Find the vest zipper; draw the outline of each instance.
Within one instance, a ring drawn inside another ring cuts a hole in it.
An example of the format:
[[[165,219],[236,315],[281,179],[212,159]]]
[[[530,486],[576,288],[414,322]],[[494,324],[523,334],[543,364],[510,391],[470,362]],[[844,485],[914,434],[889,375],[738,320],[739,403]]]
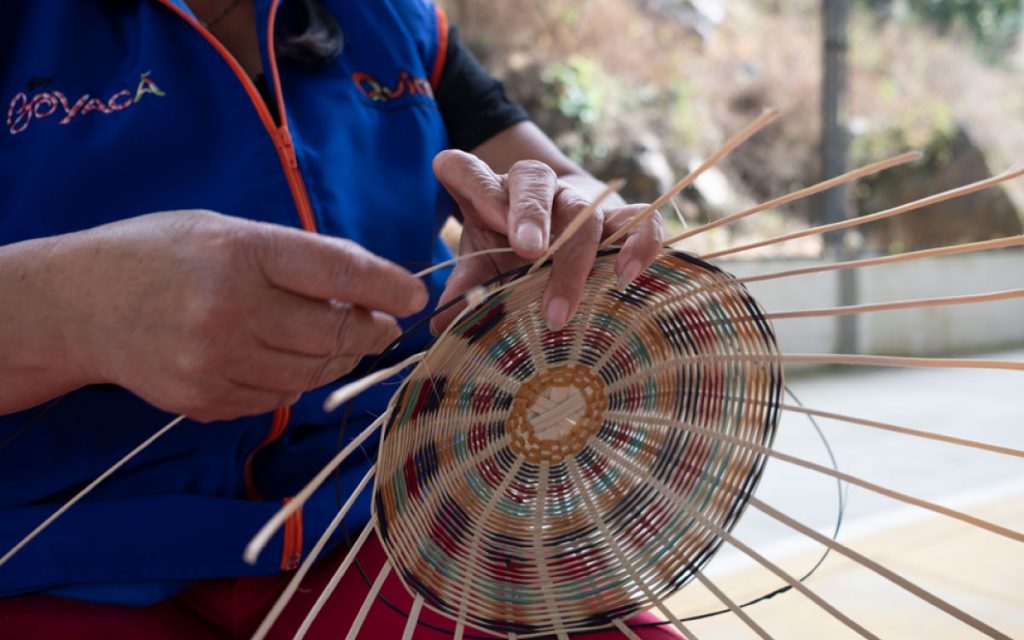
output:
[[[280,159],[303,229],[309,232],[318,232],[309,195],[302,177],[290,132],[287,125],[287,119],[273,45],[274,27],[278,3],[274,1],[270,10],[267,36],[268,56],[281,122],[280,127],[276,124],[262,97],[249,76],[223,44],[186,12],[168,0],[158,1],[191,25],[220,55],[229,66],[245,90],[274,144]],[[251,451],[245,462],[244,474],[249,496],[254,499],[261,499],[253,474],[253,461],[256,453],[280,437],[284,433],[290,418],[290,407],[280,407],[274,411],[271,428],[264,440]]]
[[[201,34],[214,49],[218,52],[234,73],[249,97],[277,150],[303,229],[313,232],[317,230],[309,195],[302,177],[290,132],[287,125],[287,120],[275,55],[272,47],[274,27],[278,3],[274,2],[271,8],[268,24],[268,33],[270,72],[273,80],[281,122],[280,127],[275,123],[257,88],[241,66],[223,44],[193,18],[169,0],[159,0],[159,2],[183,19]]]
[[[298,163],[290,132],[286,124],[282,124],[277,133],[275,141],[283,163],[286,168],[286,174],[299,215],[304,230],[316,233],[317,229],[310,199]],[[283,100],[279,98],[279,112],[284,123]]]
[[[273,45],[276,17],[279,4],[279,0],[272,0],[269,15],[266,39],[267,45],[267,55],[277,103],[277,110],[281,120],[281,125],[278,130],[278,149],[282,159],[300,218],[304,229],[313,232],[317,230],[311,202],[298,163],[291,135],[287,125],[287,116],[276,58],[276,53]],[[269,111],[261,100],[259,105],[271,121]]]

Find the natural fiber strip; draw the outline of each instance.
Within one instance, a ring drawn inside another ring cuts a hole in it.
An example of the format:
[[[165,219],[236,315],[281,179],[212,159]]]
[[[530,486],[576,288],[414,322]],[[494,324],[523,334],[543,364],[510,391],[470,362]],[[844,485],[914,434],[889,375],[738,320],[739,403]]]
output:
[[[973,449],[1015,457],[1024,458],[1024,450],[922,430],[904,426],[805,407],[785,404],[777,404],[772,403],[771,407],[802,414],[829,419],[849,424],[869,427],[933,441],[942,442]],[[756,400],[746,399],[749,404],[763,404]],[[716,397],[726,397],[719,394],[705,394]]]
[[[746,611],[725,594],[717,585],[703,574],[704,573],[699,571],[694,574],[698,580],[722,602],[726,605],[729,610],[739,618],[753,631],[764,640],[775,640],[761,626],[754,621]]]
[[[522,461],[518,461],[515,466],[506,473],[501,483],[493,493],[489,502],[484,506],[480,516],[481,519],[486,519],[489,514],[494,511],[500,499],[504,497],[504,492],[513,481]],[[469,554],[466,564],[471,567],[476,561],[481,551],[483,528],[477,528],[468,544]],[[473,584],[467,580],[462,583],[462,590],[460,602],[468,602],[469,592]],[[464,620],[466,614],[465,607],[460,607],[456,619]]]
[[[276,532],[293,513],[302,507],[309,498],[342,462],[362,445],[386,421],[387,413],[376,419],[352,440],[340,451],[315,475],[313,479],[267,521],[247,545],[243,555],[244,561],[253,566],[265,547]]]
[[[384,381],[423,359],[426,353],[417,353],[397,364],[373,373],[341,387],[328,396],[324,403],[324,410],[330,412],[380,382]]]
[[[412,637],[417,625],[424,601],[422,595],[417,595],[414,600],[412,608],[408,614],[402,637],[402,640],[412,640]]]
[[[765,447],[749,443],[733,436],[690,424],[685,424],[684,429],[695,431],[723,441],[728,442],[789,463],[839,479],[902,502],[920,507],[991,532],[1018,542],[1024,542],[1024,534],[988,521],[944,506],[884,487],[856,476]],[[664,421],[656,418],[642,418],[648,423],[671,428],[679,428],[681,423]]]
[[[510,247],[496,247],[463,254],[456,256],[415,273],[414,277],[421,278],[444,268],[475,258],[490,255],[512,253],[515,251]]]
[[[543,556],[545,549],[543,537],[545,502],[538,499],[535,506],[533,546],[534,560],[538,568],[539,578],[542,582],[551,583],[550,572]],[[546,461],[539,462],[537,496],[547,495],[549,486],[550,462]],[[551,594],[545,591],[544,596],[548,610],[553,613],[553,628],[564,628],[564,624],[558,613],[558,606]]]
[[[334,573],[318,599],[308,613],[294,640],[302,640],[324,605],[336,588],[348,567],[346,565],[350,557],[354,559],[369,535],[374,529],[372,521],[365,527],[363,532],[346,556],[345,561]],[[376,577],[346,635],[346,640],[355,640],[365,621],[371,608],[391,571],[391,563],[384,562]]]
[[[871,303],[823,308],[767,313],[765,317],[771,320],[777,320],[816,317],[826,317],[905,309],[926,308],[971,304],[1000,301],[1024,297],[1024,289],[1017,289],[997,292],[956,296],[906,300],[882,303]]]
[[[612,620],[614,627],[620,631],[627,640],[641,640],[629,627],[622,619],[616,618]]]
[[[844,545],[822,534],[779,511],[753,496],[748,496],[751,506],[835,551],[868,568],[890,581],[966,624],[991,637],[1000,640],[1010,640],[1009,637],[983,622],[903,577]],[[669,489],[656,480],[652,480],[662,493]],[[743,491],[742,487],[731,486],[733,491]],[[711,588],[709,582],[702,581],[707,587]],[[629,463],[620,457],[624,465]]]
[[[0,558],[0,567],[7,563],[11,558],[73,506],[81,500],[105,480],[126,464],[141,452],[185,419],[185,415],[179,415],[168,423],[115,463],[77,493],[30,532]]]
[[[907,262],[921,259],[954,255],[1019,246],[1024,246],[1024,235],[1007,237],[959,245],[940,247],[898,254],[840,262],[831,263],[765,274],[740,277],[737,281],[745,284],[755,282],[854,268],[863,268],[887,264]]]
[[[835,618],[863,637],[869,640],[881,640],[870,632],[861,625],[826,601],[797,578],[793,576],[736,538],[729,532],[716,525],[686,501],[676,495],[657,478],[649,477],[649,482],[660,490],[663,496],[676,507],[694,519],[701,526],[728,543],[783,580]],[[618,457],[618,463],[632,468],[632,463],[618,456],[617,452],[604,445],[599,445],[608,451],[610,457]]]
[[[783,206],[790,203],[832,188],[887,169],[921,159],[921,152],[912,151],[850,171],[841,175],[800,190],[765,202],[743,211],[710,222],[698,227],[688,230],[665,242],[666,246],[671,246],[688,238],[761,212]]]
[[[823,535],[789,516],[773,508],[755,497],[750,497],[750,505],[808,537],[869,569],[967,625],[988,636],[1000,640],[1011,640],[1010,637],[937,596],[891,570],[833,539]]]
[[[728,139],[724,145],[712,155],[695,170],[683,178],[674,186],[624,225],[601,244],[601,248],[606,248],[611,246],[635,227],[667,203],[677,194],[694,182],[699,176],[723,159],[744,142],[762,129],[776,120],[780,114],[776,109],[768,109],[742,130]]]
[[[781,399],[782,373],[771,329],[754,311],[758,305],[740,285],[711,289],[710,283],[735,281],[730,276],[690,256],[672,251],[663,255],[623,291],[615,289],[615,250],[597,256],[578,315],[563,329],[554,333],[546,327],[540,306],[550,266],[501,286],[449,327],[398,389],[381,442],[374,508],[385,553],[410,592],[422,595],[429,607],[456,621],[456,635],[466,627],[523,638],[609,627],[613,619],[652,607],[686,583],[718,547],[717,537],[703,529],[690,529],[688,520],[662,502],[630,507],[630,492],[645,490],[642,478],[601,474],[593,443],[597,440],[621,442],[652,474],[675,468],[674,487],[704,502],[708,518],[725,527],[743,510],[742,494],[720,490],[700,472],[712,467],[741,483],[756,484],[766,457],[735,446],[712,446],[654,429],[635,435],[601,418],[607,407],[656,410],[668,418],[678,410],[679,386],[688,384],[677,370],[659,370],[659,363],[672,362],[700,377],[710,394],[727,388],[741,399],[707,397],[687,415],[764,445],[771,442],[779,411],[769,407]],[[575,459],[585,480],[602,489],[591,500],[647,587],[644,591],[616,558],[593,518],[576,497],[565,464]],[[676,400],[647,402],[628,390],[613,390],[617,382],[650,370],[647,391],[675,392]],[[745,362],[710,360],[691,363],[693,354],[733,354],[763,357]],[[680,553],[667,563],[653,541],[675,535]],[[694,331],[692,342],[684,337],[687,326]],[[664,461],[647,453],[658,450]]]
[[[1024,362],[987,359],[937,358],[840,354],[786,354],[772,357],[775,362],[789,364],[843,365],[858,366],[933,368],[1011,370],[1024,371]],[[681,357],[678,361],[658,363],[641,372],[617,380],[610,388],[616,390],[643,378],[649,373],[662,373],[675,370],[686,364],[700,365],[717,363],[723,365],[748,362],[754,363],[763,361],[763,356],[727,353]]]
[[[785,234],[777,237],[730,248],[703,255],[703,259],[708,260],[735,254],[799,238],[848,228],[910,212],[928,206],[967,195],[1024,176],[1024,168],[1010,170],[996,176],[914,201],[909,203],[872,214]]]
[[[371,467],[351,493],[348,498],[325,529],[298,569],[289,581],[285,589],[280,595],[253,635],[251,640],[263,640],[271,629],[300,586],[302,581],[314,563],[320,559],[320,555],[331,537],[373,476],[375,468]]]
[[[824,411],[783,404],[779,406],[784,410],[829,419],[846,423],[853,424],[899,433],[929,440],[938,441],[1015,457],[1024,457],[1024,450],[1012,448],[920,430],[902,426]]]
[[[585,507],[590,514],[593,522],[603,534],[617,561],[621,563],[624,569],[633,579],[635,584],[643,590],[648,599],[655,603],[656,607],[683,636],[689,640],[699,640],[697,636],[682,623],[665,605],[662,599],[656,595],[625,554],[615,535],[613,535],[601,513],[596,508],[592,498],[590,484],[584,481],[575,460],[569,459],[565,464]]]
[[[841,354],[788,354],[780,356],[780,361],[784,363],[817,364],[836,364],[860,366],[907,367],[920,368],[943,368],[994,369],[1024,371],[1024,362],[987,359],[906,357]]]
[[[1019,235],[972,243],[933,248],[911,252],[839,262],[829,263],[782,271],[735,278],[737,283],[743,284],[857,268],[865,268],[882,265],[916,261],[922,259],[959,255],[983,251],[1024,246],[1024,235]],[[711,283],[708,288],[713,290],[722,285],[718,283]]]
[[[625,184],[625,180],[617,179],[609,182],[599,194],[578,213],[540,258],[535,261],[527,273],[532,273],[538,269],[549,259],[556,254],[593,215],[603,201],[607,199],[610,195],[619,191]]]

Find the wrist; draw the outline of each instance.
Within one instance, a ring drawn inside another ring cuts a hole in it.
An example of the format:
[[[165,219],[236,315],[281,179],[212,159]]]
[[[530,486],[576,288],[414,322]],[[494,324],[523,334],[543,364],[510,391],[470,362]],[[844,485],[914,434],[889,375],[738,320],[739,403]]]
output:
[[[0,321],[0,360],[5,362],[5,376],[10,384],[0,394],[0,413],[30,407],[56,396],[97,381],[89,372],[79,350],[72,344],[75,310],[68,307],[67,284],[61,282],[61,274],[73,268],[68,262],[67,235],[20,242],[0,248],[0,292],[8,311]]]
[[[99,361],[94,355],[90,337],[96,324],[96,310],[93,304],[100,296],[96,286],[112,286],[96,276],[94,265],[99,262],[101,249],[93,240],[94,232],[89,230],[50,238],[42,268],[38,272],[38,289],[41,299],[45,300],[51,322],[48,327],[46,350],[47,359],[52,365],[55,358],[62,361],[62,373],[73,388],[109,381],[100,374]]]

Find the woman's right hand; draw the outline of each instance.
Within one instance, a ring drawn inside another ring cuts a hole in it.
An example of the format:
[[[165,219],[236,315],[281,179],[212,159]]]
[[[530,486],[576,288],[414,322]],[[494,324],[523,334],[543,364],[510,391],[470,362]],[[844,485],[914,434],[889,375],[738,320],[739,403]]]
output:
[[[378,353],[400,334],[395,317],[413,314],[425,306],[429,297],[423,284],[399,266],[375,256],[352,242],[203,211],[176,211],[141,216],[61,237],[47,252],[45,287],[53,312],[61,314],[62,343],[81,383],[117,383],[161,409],[206,421],[256,414],[293,403],[302,392],[324,385],[351,371],[363,355]]]

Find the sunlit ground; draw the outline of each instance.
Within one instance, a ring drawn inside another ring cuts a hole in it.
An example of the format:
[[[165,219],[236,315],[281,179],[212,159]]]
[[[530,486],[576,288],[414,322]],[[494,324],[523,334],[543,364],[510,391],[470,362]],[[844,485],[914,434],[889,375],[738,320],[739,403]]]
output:
[[[857,487],[849,487],[848,508],[838,540],[1013,638],[1024,637],[1024,547],[1021,543]],[[790,386],[806,406],[1024,450],[1024,373],[1011,371],[880,369],[819,373],[790,379]],[[1017,531],[1024,531],[1024,459],[827,420],[819,421],[844,471],[898,491],[936,502]],[[966,639],[987,637],[862,566],[833,553],[805,585],[880,638]],[[832,479],[778,460],[771,461],[756,495],[772,506],[830,535],[836,513],[836,486]],[[861,637],[801,594],[793,590],[745,610],[776,639],[831,639]],[[735,531],[736,536],[794,575],[806,572],[821,554],[822,546],[754,510],[748,510]],[[782,581],[727,545],[708,567],[707,574],[736,602],[744,602],[778,587]],[[805,416],[786,414],[783,418],[775,448],[815,462],[829,463],[821,443]],[[757,637],[740,619],[731,614],[686,623],[700,640]],[[698,585],[690,585],[669,601],[670,610],[683,617],[722,607],[710,592]],[[1024,361],[1024,349],[983,356]]]

